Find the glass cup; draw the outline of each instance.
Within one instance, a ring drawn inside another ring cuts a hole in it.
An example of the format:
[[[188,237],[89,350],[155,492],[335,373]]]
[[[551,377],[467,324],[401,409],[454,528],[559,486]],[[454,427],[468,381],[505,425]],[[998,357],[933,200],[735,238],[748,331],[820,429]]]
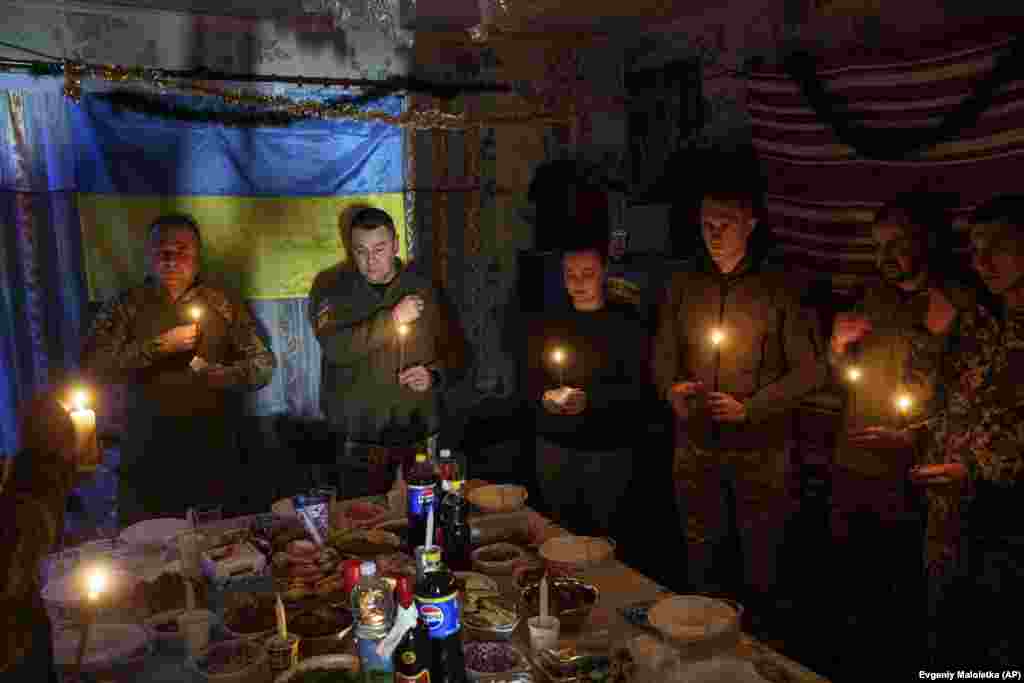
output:
[[[278,633],[267,640],[266,647],[272,676],[276,678],[280,674],[296,666],[299,660],[299,637],[290,632],[284,640]]]
[[[223,518],[223,507],[219,504],[205,504],[203,505],[198,505],[192,508],[193,524],[197,527],[221,521]]]
[[[185,576],[192,578],[198,578],[201,573],[201,555],[205,541],[205,535],[195,531],[183,531],[175,536],[175,543],[178,549],[182,565],[182,571]]]
[[[556,617],[551,616],[545,617],[537,616],[529,619],[528,624],[530,639],[530,644],[533,651],[538,652],[545,649],[557,649],[560,630],[560,620]]]

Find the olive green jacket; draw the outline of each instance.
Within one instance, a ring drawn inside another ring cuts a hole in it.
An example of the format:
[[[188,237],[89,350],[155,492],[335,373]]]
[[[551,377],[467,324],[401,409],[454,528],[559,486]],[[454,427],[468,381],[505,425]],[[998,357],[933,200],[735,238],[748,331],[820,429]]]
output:
[[[698,380],[704,382],[710,392],[714,390],[716,359],[709,337],[712,328],[721,327],[726,336],[719,353],[718,389],[745,403],[747,419],[743,424],[722,426],[719,447],[726,450],[782,449],[789,431],[792,411],[801,397],[824,384],[828,373],[815,314],[800,304],[800,290],[787,275],[757,263],[748,255],[731,274],[722,274],[706,254],[697,270],[674,274],[661,305],[653,353],[653,376],[660,396],[666,398],[672,383]],[[696,401],[695,410],[679,428],[692,445],[705,448],[712,446],[710,413],[702,402]]]
[[[380,445],[407,445],[440,431],[442,415],[442,394],[462,360],[450,350],[460,347],[457,330],[439,292],[428,279],[399,263],[400,272],[383,292],[377,292],[357,270],[339,267],[318,276],[310,295],[310,319],[323,353],[320,404],[330,426],[347,440]],[[402,347],[392,315],[393,308],[408,294],[424,298],[425,306],[420,318],[409,325],[410,330]],[[405,368],[421,364],[434,372],[435,380],[430,389],[420,393],[398,383],[399,363]]]

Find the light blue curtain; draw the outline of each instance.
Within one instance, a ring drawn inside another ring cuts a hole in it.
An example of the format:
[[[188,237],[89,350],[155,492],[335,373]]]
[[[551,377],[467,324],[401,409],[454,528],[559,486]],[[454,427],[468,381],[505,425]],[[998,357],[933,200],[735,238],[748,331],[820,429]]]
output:
[[[82,267],[80,226],[75,204],[74,155],[67,106],[58,81],[49,80],[18,90],[0,90],[0,453],[13,454],[18,449],[17,405],[36,391],[60,381],[66,372],[75,368],[87,297]]]

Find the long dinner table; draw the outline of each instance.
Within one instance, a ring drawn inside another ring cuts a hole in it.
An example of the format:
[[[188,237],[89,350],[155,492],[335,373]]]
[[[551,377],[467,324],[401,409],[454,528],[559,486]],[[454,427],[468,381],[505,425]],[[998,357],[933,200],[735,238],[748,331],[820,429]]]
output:
[[[630,622],[622,611],[632,606],[652,603],[673,593],[615,558],[600,564],[583,569],[579,577],[599,589],[600,597],[584,627],[577,633],[562,633],[559,646],[605,644],[621,644],[649,632],[649,628]],[[731,655],[752,664],[758,675],[771,683],[828,683],[827,679],[813,672],[745,633],[741,633]],[[188,667],[184,653],[157,648],[146,658],[143,669],[132,677],[138,683],[202,683],[203,677]],[[214,613],[222,610],[224,592],[230,591],[274,592],[273,578],[266,576],[252,576],[234,580],[229,584],[209,592],[209,607]],[[551,537],[569,533],[529,508],[520,511],[525,516],[532,542],[527,553],[536,558],[537,547]],[[207,528],[210,533],[248,527],[256,515],[222,520]],[[524,616],[511,641],[526,655],[530,651],[528,630]],[[517,593],[511,576],[494,576],[503,594],[512,596]],[[545,681],[550,679],[535,665],[531,677],[505,679],[509,681]],[[404,509],[391,506],[389,517],[394,519],[404,514]],[[388,507],[388,496],[364,499]],[[346,652],[355,653],[353,639],[349,635]]]

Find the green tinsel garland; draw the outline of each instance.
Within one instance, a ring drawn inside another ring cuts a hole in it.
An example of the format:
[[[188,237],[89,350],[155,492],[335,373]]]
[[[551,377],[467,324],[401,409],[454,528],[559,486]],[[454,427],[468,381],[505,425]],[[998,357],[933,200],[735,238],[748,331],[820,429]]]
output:
[[[277,127],[289,125],[299,118],[288,113],[276,111],[214,111],[169,104],[164,99],[142,93],[118,91],[93,95],[109,102],[117,109],[125,109],[157,117],[182,121],[243,127]]]

